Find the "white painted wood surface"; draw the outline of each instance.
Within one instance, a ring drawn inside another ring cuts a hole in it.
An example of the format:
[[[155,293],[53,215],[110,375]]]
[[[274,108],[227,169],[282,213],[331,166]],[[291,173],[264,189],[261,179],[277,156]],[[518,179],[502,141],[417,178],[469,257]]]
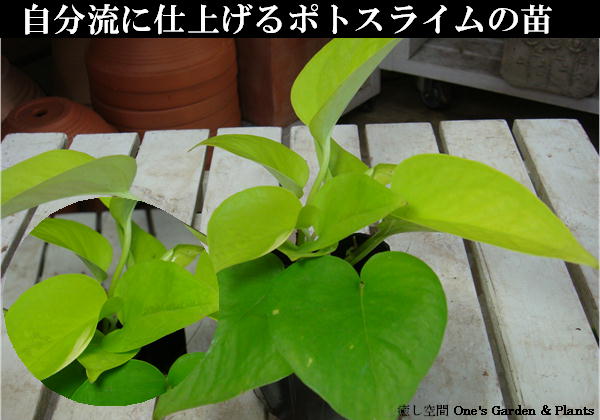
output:
[[[598,190],[598,155],[580,124],[574,120],[545,120],[516,120],[513,129],[519,147],[526,160],[536,188],[539,193],[587,250],[598,258],[599,238],[598,224],[599,216],[598,205],[599,201]],[[570,265],[570,272],[583,291],[579,294],[585,298],[583,303],[589,311],[594,328],[598,331],[598,302],[599,296],[598,271],[586,266]]]
[[[411,403],[421,414],[427,405],[437,406],[447,404],[449,408],[459,405],[463,407],[490,407],[502,404],[502,395],[481,311],[463,242],[460,238],[442,233],[429,233],[416,232],[392,236],[386,240],[392,250],[406,252],[423,260],[437,273],[444,288],[448,305],[448,321],[444,341],[436,362],[422,382]],[[439,153],[432,127],[427,123],[366,125],[366,134],[371,164],[388,163],[396,164],[416,154],[427,153]],[[472,416],[460,416],[467,419]]]
[[[191,224],[194,216],[204,163],[205,147],[201,145],[190,151],[190,149],[208,137],[209,131],[203,128],[202,130],[179,130],[149,131],[145,133],[143,142],[137,155],[137,174],[131,189],[132,193],[147,202],[171,214],[186,223]]]
[[[33,135],[24,133],[8,134],[2,141],[2,153],[1,166],[2,170],[10,167],[22,161],[44,152],[62,148],[66,142],[66,135],[59,133],[45,133]],[[1,247],[1,272],[4,273],[17,246],[23,234],[27,221],[33,214],[35,209],[29,209],[10,216],[2,220]]]
[[[481,283],[480,300],[488,307],[494,340],[498,344],[500,359],[495,362],[500,368],[496,373],[462,240],[450,236],[433,234],[406,234],[390,240],[393,249],[406,250],[428,262],[441,277],[449,301],[449,325],[440,356],[411,402],[418,409],[427,404],[448,404],[451,419],[453,406],[506,405],[540,408],[542,404],[566,404],[570,407],[597,407],[598,349],[570,277],[580,269],[583,283],[594,277],[578,266],[569,270],[561,261],[526,256],[485,245],[470,245],[475,253],[477,282]],[[203,149],[187,153],[188,148],[203,140],[201,130],[187,130],[179,135],[175,132],[148,133],[137,157],[139,169],[135,182],[140,198],[168,211],[190,224],[201,202],[202,213],[195,218],[194,225],[204,232],[211,213],[227,196],[243,189],[258,185],[276,185],[276,180],[260,166],[217,149],[201,196]],[[578,136],[572,121],[555,121],[555,130],[541,133],[537,122],[519,122],[515,126],[518,144],[523,148],[538,188],[567,224],[591,251],[597,251],[590,230],[597,233],[598,221],[578,213],[589,213],[594,203],[561,211],[562,201],[588,203],[577,194],[597,193],[597,155],[590,146]],[[103,408],[81,405],[57,396],[49,411],[45,409],[49,395],[21,364],[3,330],[2,391],[2,418],[32,420],[43,414],[49,419],[151,419],[152,401],[135,406]],[[441,126],[442,142],[450,153],[483,161],[504,171],[532,188],[510,132],[504,121],[445,122]],[[367,143],[372,164],[399,161],[414,153],[438,151],[429,124],[369,125]],[[37,281],[40,260],[45,248],[28,237],[18,249],[4,277],[3,303],[7,307],[24,290]],[[203,407],[175,414],[169,419],[231,420],[264,420],[263,407],[251,391],[226,403]],[[146,218],[149,213],[157,236],[168,247],[181,242],[196,243],[194,238],[174,218],[159,210],[137,210],[134,218],[145,229],[148,225]],[[203,321],[187,329],[189,351],[207,350],[215,323]],[[85,271],[85,266],[77,259],[70,261],[47,247],[44,276],[63,270]],[[357,127],[339,126],[333,135],[340,144],[360,157],[360,146]],[[292,129],[290,140],[291,147],[314,162],[311,143],[303,126]],[[220,130],[219,134],[234,132],[259,135],[280,141],[282,129],[271,127],[246,127]],[[3,167],[20,159],[21,148],[8,148],[2,143]],[[100,219],[103,233],[114,243],[118,240],[109,216],[105,213]],[[498,386],[498,374],[506,381],[513,401],[502,402]],[[126,145],[120,143],[119,153],[135,154],[136,144],[134,140]],[[562,177],[556,178],[556,157],[549,159],[548,154],[569,156],[559,160]],[[97,151],[103,154],[114,154],[115,148],[107,141]],[[20,231],[3,220],[3,242],[6,228]],[[26,135],[26,141],[35,143],[38,135]],[[91,140],[89,136],[82,136],[74,145]],[[557,187],[564,177],[568,180],[565,187]],[[88,216],[87,222],[94,226],[97,220]],[[589,185],[580,187],[590,175]],[[50,137],[38,137],[47,142]]]
[[[508,385],[514,404],[540,409],[545,403],[551,406],[565,404],[569,407],[598,407],[598,347],[564,263],[558,260],[528,256],[489,245],[475,244],[474,248],[478,262],[478,271],[484,291],[486,303],[490,309],[492,325],[506,372]],[[483,162],[509,175],[532,190],[532,185],[506,122],[502,120],[485,121],[464,121],[442,122],[440,128],[442,140],[450,154]]]

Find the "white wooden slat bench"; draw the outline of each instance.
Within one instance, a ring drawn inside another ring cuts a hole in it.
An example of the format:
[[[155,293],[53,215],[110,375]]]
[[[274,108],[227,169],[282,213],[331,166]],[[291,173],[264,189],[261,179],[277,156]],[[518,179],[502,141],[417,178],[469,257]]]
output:
[[[406,251],[425,260],[438,273],[446,291],[449,310],[448,327],[440,355],[411,402],[411,417],[420,417],[428,406],[448,408],[448,418],[470,418],[456,413],[461,409],[488,408],[495,406],[532,408],[539,412],[544,405],[594,409],[598,414],[598,344],[593,331],[598,331],[598,271],[554,260],[532,257],[438,233],[413,233],[395,236],[388,241],[394,250]],[[362,139],[356,126],[337,126],[333,135],[345,148],[370,163],[396,163],[414,154],[443,152],[482,161],[516,178],[547,202],[591,253],[598,253],[598,156],[578,122],[571,120],[517,120],[511,130],[503,120],[482,121],[451,121],[440,124],[438,139],[429,123],[367,125]],[[142,227],[150,226],[167,247],[195,240],[171,215],[204,231],[211,213],[222,200],[236,191],[256,185],[275,185],[275,181],[262,167],[221,150],[215,150],[210,171],[202,173],[205,149],[201,147],[188,153],[189,148],[208,136],[207,130],[147,132],[141,146],[135,134],[83,135],[76,138],[71,147],[97,156],[121,153],[136,156],[139,168],[132,190],[143,200],[163,210],[137,210],[134,217]],[[74,403],[47,390],[29,374],[12,349],[2,323],[2,420],[150,419],[154,401],[124,407],[95,407]],[[48,276],[66,272],[85,272],[84,266],[67,252],[24,235],[32,224],[73,200],[63,200],[2,220],[3,307],[8,307],[27,288]],[[267,416],[252,390],[226,403],[194,409],[173,415],[169,419],[229,420],[263,420]],[[2,141],[2,165],[3,169],[38,153],[63,146],[65,138],[63,134],[13,134]],[[275,127],[222,128],[219,133],[245,133],[265,136],[285,143],[309,160],[313,173],[316,165],[307,128],[298,125],[287,132]],[[77,220],[101,231],[116,245],[118,237],[108,214],[74,213],[58,216]],[[214,325],[205,319],[185,329],[189,351],[207,350]]]

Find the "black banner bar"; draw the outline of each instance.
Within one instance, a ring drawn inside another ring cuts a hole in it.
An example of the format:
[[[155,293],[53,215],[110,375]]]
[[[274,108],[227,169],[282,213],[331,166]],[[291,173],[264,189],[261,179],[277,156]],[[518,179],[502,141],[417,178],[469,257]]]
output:
[[[374,0],[351,2],[338,0],[297,2],[277,0],[201,1],[168,1],[160,2],[116,0],[93,3],[34,0],[30,2],[6,2],[2,9],[2,37],[281,37],[550,37],[597,37],[600,33],[596,15],[589,3],[550,0],[537,2],[519,1],[472,2],[456,0],[451,2]]]

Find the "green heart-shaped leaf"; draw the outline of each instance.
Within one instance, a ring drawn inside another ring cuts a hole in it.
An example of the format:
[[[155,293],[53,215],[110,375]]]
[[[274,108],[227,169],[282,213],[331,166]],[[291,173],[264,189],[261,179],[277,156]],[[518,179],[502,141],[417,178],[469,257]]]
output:
[[[77,359],[85,368],[87,377],[90,383],[94,383],[102,373],[108,370],[119,366],[125,363],[136,355],[139,349],[135,349],[131,351],[122,353],[115,353],[106,351],[101,345],[104,335],[100,331],[96,330],[93,338],[86,349]]]
[[[67,249],[75,253],[86,265],[98,280],[103,281],[107,278],[106,272],[110,266],[112,259],[112,247],[109,241],[93,229],[87,226],[72,220],[53,218],[46,218],[41,222],[32,230],[31,235],[36,237],[44,241]]]
[[[405,200],[399,195],[393,192],[365,174],[349,173],[331,179],[317,192],[311,205],[304,207],[299,217],[299,224],[306,226],[312,224],[317,237],[315,241],[306,243],[300,247],[302,251],[310,251],[324,248],[333,244],[362,228],[381,219],[396,209],[406,204]]]
[[[267,298],[276,277],[283,269],[281,261],[272,253],[261,258],[231,267],[219,273],[220,293],[220,309],[218,326],[210,348],[203,359],[192,370],[183,381],[163,395],[159,400],[155,410],[155,418],[161,418],[169,413],[201,405],[214,403],[226,400],[246,391],[275,381],[290,374],[291,370],[289,366],[276,350],[268,329],[268,311]]]
[[[172,388],[182,382],[190,373],[200,362],[205,356],[205,352],[192,352],[179,357],[172,365],[169,370],[167,378],[168,385]]]
[[[2,217],[57,199],[81,195],[93,195],[110,194],[126,196],[131,196],[128,192],[136,172],[136,164],[135,159],[123,155],[109,156],[96,159],[84,153],[70,150],[54,150],[37,155],[10,167],[2,171],[1,182],[1,211]]]
[[[235,154],[258,163],[265,167],[279,182],[283,187],[293,192],[297,197],[301,197],[303,193],[303,188],[308,179],[309,173],[309,169],[305,160],[295,152],[280,143],[267,138],[250,135],[232,134],[217,136],[208,139],[199,144],[210,146],[216,146]]]
[[[403,196],[408,202],[407,206],[394,212],[395,217],[432,229],[530,254],[558,258],[577,263],[598,267],[598,261],[582,247],[558,217],[528,189],[510,177],[484,164],[462,158],[438,154],[414,156],[397,165],[392,181],[392,189]]]
[[[33,286],[22,294],[7,312],[5,320],[8,334],[15,350],[24,364],[36,378],[43,380],[70,364],[84,351],[94,334],[101,310],[106,299],[105,291],[95,279],[81,274],[64,274],[49,278]]]
[[[433,362],[441,345],[446,321],[446,304],[443,291],[437,277],[425,263],[410,255],[398,252],[384,252],[374,256],[365,264],[360,277],[348,263],[341,259],[329,256],[297,262],[280,274],[274,283],[270,298],[270,330],[279,350],[300,378],[327,401],[341,415],[353,420],[391,420],[397,417],[397,407],[408,402]]]
[[[119,281],[114,296],[122,298],[123,302],[119,315],[123,328],[109,333],[102,342],[102,347],[111,352],[124,352],[139,348],[175,331],[185,327],[216,311],[218,307],[217,296],[213,289],[202,284],[191,273],[174,263],[157,260],[137,264],[128,270]]]
[[[158,259],[167,252],[165,246],[155,237],[143,229],[135,222],[131,221],[131,237],[130,256],[128,260],[128,266],[142,262],[151,260]]]
[[[118,367],[105,372],[95,383],[90,383],[86,378],[84,369],[78,362],[74,362],[66,368],[44,381],[45,385],[52,390],[74,401],[85,404],[100,406],[121,406],[140,403],[156,397],[166,391],[166,381],[164,375],[155,367],[148,363],[133,359]]]
[[[261,186],[244,190],[233,195],[222,202],[213,213],[207,227],[209,250],[215,271],[218,272],[224,268],[257,258],[270,252],[286,241],[295,228],[298,214],[301,208],[301,204],[297,197],[287,190],[279,187],[267,186]]]
[[[180,266],[185,268],[204,251],[204,248],[200,246],[187,244],[179,244],[174,247],[166,251],[160,258],[161,260],[175,263]]]
[[[334,39],[322,48],[309,62],[300,73],[293,84],[291,92],[291,101],[294,109],[299,118],[309,127],[316,141],[316,148],[320,162],[322,157],[322,151],[327,147],[333,127],[355,94],[377,66],[399,41],[392,39],[368,39],[354,38],[352,39]]]

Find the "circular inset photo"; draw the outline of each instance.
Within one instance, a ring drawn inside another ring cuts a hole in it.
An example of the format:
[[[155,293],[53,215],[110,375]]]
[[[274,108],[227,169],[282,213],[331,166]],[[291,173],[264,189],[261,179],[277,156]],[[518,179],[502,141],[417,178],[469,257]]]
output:
[[[204,356],[203,352],[187,352],[185,328],[208,330],[201,323],[211,323],[209,316],[218,311],[218,290],[216,277],[203,243],[204,235],[161,210],[137,201],[118,197],[106,197],[94,201],[76,203],[76,212],[62,211],[41,221],[24,240],[17,250],[5,278],[3,301],[6,329],[15,352],[29,371],[49,389],[76,402],[100,406],[120,406],[139,403],[157,397],[182,381]],[[210,334],[204,334],[205,347],[210,343]]]

